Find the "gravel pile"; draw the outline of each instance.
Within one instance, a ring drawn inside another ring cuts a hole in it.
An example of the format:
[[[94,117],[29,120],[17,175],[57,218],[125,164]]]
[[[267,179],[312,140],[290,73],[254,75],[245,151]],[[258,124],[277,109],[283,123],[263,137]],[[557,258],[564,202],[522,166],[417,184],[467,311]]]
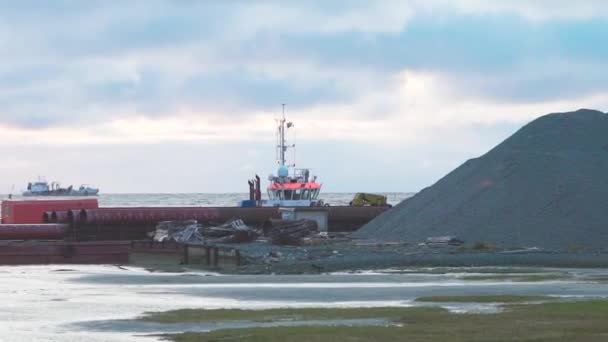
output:
[[[509,138],[481,157],[469,160],[437,182],[369,223],[356,233],[356,237],[393,241],[422,242],[431,236],[454,236],[468,243],[481,242],[501,248],[537,247],[550,250],[575,251],[608,249],[608,115],[598,111],[581,109],[575,112],[550,114],[537,119],[522,128]]]

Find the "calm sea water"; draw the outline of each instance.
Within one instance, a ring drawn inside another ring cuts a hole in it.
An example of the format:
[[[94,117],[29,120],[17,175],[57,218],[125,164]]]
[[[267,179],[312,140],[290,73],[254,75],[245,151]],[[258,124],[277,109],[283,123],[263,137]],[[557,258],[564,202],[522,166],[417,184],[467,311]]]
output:
[[[105,207],[121,207],[125,206],[129,207],[146,206],[236,206],[241,200],[248,199],[248,193],[234,193],[214,194],[204,193],[182,194],[100,194],[98,198],[100,206]],[[351,201],[355,193],[324,193],[320,196],[325,202],[333,206],[346,205]],[[412,196],[412,193],[385,193],[390,204],[395,205],[407,198]],[[1,195],[0,200],[8,198],[6,195]],[[13,196],[13,198],[21,198],[18,196]]]

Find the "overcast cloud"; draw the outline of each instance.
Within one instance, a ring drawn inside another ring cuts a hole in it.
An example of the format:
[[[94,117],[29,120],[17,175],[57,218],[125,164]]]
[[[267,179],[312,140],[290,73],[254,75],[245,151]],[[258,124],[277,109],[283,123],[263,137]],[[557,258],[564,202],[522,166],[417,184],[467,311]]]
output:
[[[534,117],[551,112],[590,108],[608,111],[608,4],[604,1],[416,1],[157,1],[63,1],[48,2],[30,1],[0,1],[0,148],[3,156],[0,168],[0,193],[24,187],[27,181],[40,175],[52,180],[98,184],[105,192],[223,192],[246,191],[246,181],[255,171],[264,175],[274,170],[273,125],[282,103],[287,103],[288,116],[298,124],[298,165],[314,168],[328,191],[417,191],[433,182],[457,165],[488,150]]]

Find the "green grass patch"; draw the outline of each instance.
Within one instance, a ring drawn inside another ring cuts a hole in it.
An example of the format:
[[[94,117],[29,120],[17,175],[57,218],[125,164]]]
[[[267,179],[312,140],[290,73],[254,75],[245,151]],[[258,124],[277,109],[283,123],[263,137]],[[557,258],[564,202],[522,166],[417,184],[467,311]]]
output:
[[[497,314],[452,314],[440,309],[420,310],[413,308],[383,309],[398,316],[393,320],[401,325],[383,327],[373,326],[343,326],[321,327],[317,326],[235,329],[220,330],[207,333],[189,333],[164,336],[169,339],[180,342],[201,341],[266,341],[270,342],[363,341],[454,341],[458,342],[471,341],[602,341],[608,339],[608,301],[602,300],[576,302],[561,302],[538,304],[508,304],[505,311]],[[343,312],[327,309],[323,316],[336,319],[344,316]],[[371,313],[367,317],[386,312],[381,309],[360,309]],[[339,314],[334,316],[331,312]]]
[[[390,327],[339,327],[341,326],[331,327],[308,326],[306,327],[288,327],[266,328],[238,329],[230,329],[205,333],[187,333],[172,335],[165,335],[167,339],[178,342],[221,341],[244,341],[267,342],[323,342],[332,341],[336,342],[343,341],[407,341],[400,335],[401,329]]]
[[[447,302],[470,303],[514,303],[533,302],[555,300],[555,297],[543,296],[530,296],[508,295],[479,295],[475,296],[430,296],[417,298],[416,301],[421,302]]]
[[[563,280],[570,280],[573,276],[566,274],[483,274],[479,275],[469,275],[459,278],[463,280],[476,281],[503,281],[526,282],[538,282],[542,281]]]
[[[433,267],[431,268],[410,268],[401,270],[397,269],[388,271],[385,273],[398,274],[438,274],[461,273],[493,274],[505,274],[509,275],[513,274],[517,275],[536,274],[545,274],[548,272],[542,268],[522,267]]]
[[[338,319],[356,319],[377,318],[396,319],[400,317],[404,314],[404,308],[383,307],[383,308],[326,308],[280,309],[254,310],[226,309],[207,310],[201,309],[187,309],[162,312],[145,313],[141,320],[162,323],[205,322],[240,321],[268,322],[284,320],[315,320]],[[420,316],[435,314],[438,311],[443,311],[439,308],[419,307],[413,308],[405,308],[409,314]]]

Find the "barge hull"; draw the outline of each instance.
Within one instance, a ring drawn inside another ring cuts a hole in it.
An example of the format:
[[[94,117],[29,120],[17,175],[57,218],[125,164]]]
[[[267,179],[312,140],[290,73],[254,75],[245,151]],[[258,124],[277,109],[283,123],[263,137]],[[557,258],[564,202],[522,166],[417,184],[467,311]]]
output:
[[[34,241],[30,242],[15,242],[0,244],[0,264],[5,265],[48,264],[127,264],[129,261],[129,256],[131,245],[130,241],[107,241],[85,242],[63,242]]]
[[[0,224],[0,240],[57,240],[65,238],[69,230],[69,224]]]

